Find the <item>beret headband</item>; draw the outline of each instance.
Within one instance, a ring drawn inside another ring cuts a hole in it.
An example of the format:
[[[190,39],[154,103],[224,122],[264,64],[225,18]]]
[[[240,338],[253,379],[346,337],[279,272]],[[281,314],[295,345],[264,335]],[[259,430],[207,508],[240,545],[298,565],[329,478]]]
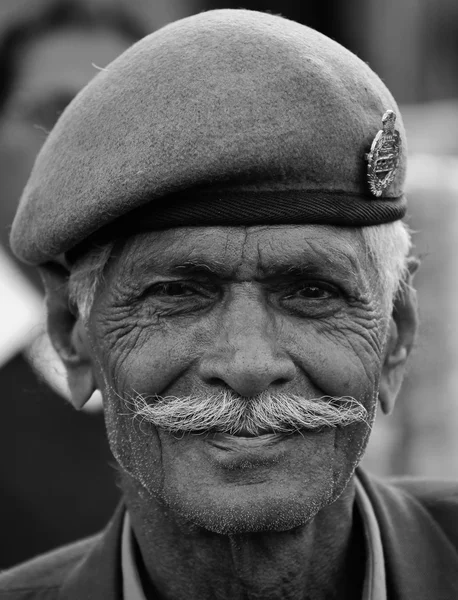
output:
[[[253,11],[224,9],[205,12],[170,24],[132,46],[92,80],[67,107],[41,149],[21,199],[11,234],[11,245],[18,258],[35,265],[56,259],[99,233],[124,236],[128,231],[195,225],[235,225],[316,223],[349,226],[375,225],[403,218],[406,208],[403,192],[406,164],[406,136],[397,105],[385,85],[367,65],[337,43],[310,28],[278,16]],[[397,116],[393,138],[377,138],[386,110]],[[376,193],[367,176],[376,172],[379,164],[390,176]]]

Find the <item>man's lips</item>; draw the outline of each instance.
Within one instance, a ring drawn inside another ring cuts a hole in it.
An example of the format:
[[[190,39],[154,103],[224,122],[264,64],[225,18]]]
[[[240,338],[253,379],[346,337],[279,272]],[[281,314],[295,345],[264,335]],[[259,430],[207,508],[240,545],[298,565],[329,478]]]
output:
[[[271,432],[255,436],[247,437],[220,432],[210,432],[202,439],[204,452],[213,464],[225,470],[233,473],[259,468],[270,467],[276,464],[289,454],[297,451],[298,443],[300,447],[306,440],[308,444],[314,444],[313,439],[317,437],[317,432],[312,432],[308,435],[300,431],[292,433],[277,433]]]
[[[258,428],[256,432],[256,433],[251,432],[246,428],[242,428],[241,430],[236,433],[232,434],[227,434],[229,435],[233,435],[234,437],[251,438],[258,437],[275,433],[273,430],[269,429],[264,429]]]
[[[286,436],[286,434],[270,432],[259,434],[261,435],[243,435],[241,434],[233,435],[226,433],[216,432],[209,435],[207,439],[212,445],[221,449],[234,450],[252,450],[266,448],[270,447],[283,440]]]

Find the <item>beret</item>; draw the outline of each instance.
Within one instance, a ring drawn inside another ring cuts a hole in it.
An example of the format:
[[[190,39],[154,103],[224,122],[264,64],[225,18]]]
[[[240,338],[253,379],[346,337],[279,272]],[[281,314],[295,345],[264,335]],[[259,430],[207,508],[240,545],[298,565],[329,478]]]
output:
[[[116,236],[135,228],[162,228],[189,225],[222,225],[278,223],[327,223],[341,225],[371,225],[401,219],[405,212],[403,189],[406,166],[406,134],[395,101],[383,82],[363,61],[331,39],[303,25],[275,15],[247,10],[222,9],[204,12],[170,24],[137,42],[96,76],[67,107],[43,145],[23,193],[11,231],[11,246],[17,257],[34,265],[57,259],[105,230]],[[386,110],[394,111],[400,147],[396,175],[381,197],[373,196],[367,181],[367,153],[381,125]]]

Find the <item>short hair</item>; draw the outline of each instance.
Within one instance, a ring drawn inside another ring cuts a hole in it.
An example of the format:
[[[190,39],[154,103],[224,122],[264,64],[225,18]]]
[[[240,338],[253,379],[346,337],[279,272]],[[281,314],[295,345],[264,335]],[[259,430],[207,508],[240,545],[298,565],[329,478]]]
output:
[[[388,309],[392,305],[395,295],[401,290],[408,267],[408,259],[412,244],[410,232],[406,224],[401,220],[385,224],[362,227],[360,229],[370,259],[374,265],[382,295],[382,300]],[[73,312],[79,314],[84,322],[88,321],[97,291],[103,280],[105,270],[113,250],[114,241],[99,245],[95,245],[77,260],[72,267],[69,277],[68,284],[69,301]]]

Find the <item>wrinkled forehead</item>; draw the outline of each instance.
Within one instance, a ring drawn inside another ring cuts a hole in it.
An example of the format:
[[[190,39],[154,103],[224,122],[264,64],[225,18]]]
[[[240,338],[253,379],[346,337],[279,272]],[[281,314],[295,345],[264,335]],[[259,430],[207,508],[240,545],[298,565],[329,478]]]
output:
[[[332,265],[350,270],[364,270],[367,266],[367,253],[361,229],[329,226],[305,225],[280,225],[274,226],[228,227],[184,227],[136,234],[117,244],[114,253],[114,262],[121,270],[126,266],[130,272],[152,267],[158,270],[191,266],[206,268],[227,277],[252,272],[267,274],[272,270],[293,268],[297,266]]]

